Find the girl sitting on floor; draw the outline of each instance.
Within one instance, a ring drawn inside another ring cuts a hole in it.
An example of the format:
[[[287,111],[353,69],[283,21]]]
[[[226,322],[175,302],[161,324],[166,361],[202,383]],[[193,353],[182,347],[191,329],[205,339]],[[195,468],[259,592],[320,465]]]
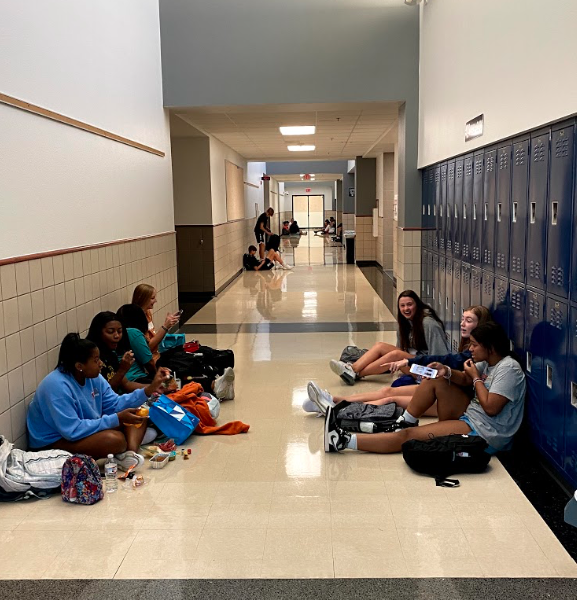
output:
[[[276,264],[280,265],[283,269],[289,270],[293,268],[292,266],[286,264],[283,260],[281,256],[279,251],[280,243],[280,236],[274,234],[269,237],[266,246],[266,250],[265,257],[270,261],[276,265]]]

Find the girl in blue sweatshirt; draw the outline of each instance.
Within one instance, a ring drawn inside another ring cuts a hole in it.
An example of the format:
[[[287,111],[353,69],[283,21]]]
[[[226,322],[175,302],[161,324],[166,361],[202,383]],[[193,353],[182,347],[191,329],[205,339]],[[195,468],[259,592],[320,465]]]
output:
[[[136,414],[137,410],[162,384],[170,375],[169,369],[159,369],[151,383],[145,387],[121,396],[117,395],[100,373],[102,367],[98,347],[91,341],[82,338],[76,333],[69,333],[61,344],[57,368],[44,378],[38,387],[28,411],[27,420],[30,448],[35,449],[55,448],[74,453],[87,454],[96,459],[104,458],[109,454],[114,454],[122,468],[142,464],[143,459],[137,452],[147,427],[129,427],[143,423],[145,419]]]

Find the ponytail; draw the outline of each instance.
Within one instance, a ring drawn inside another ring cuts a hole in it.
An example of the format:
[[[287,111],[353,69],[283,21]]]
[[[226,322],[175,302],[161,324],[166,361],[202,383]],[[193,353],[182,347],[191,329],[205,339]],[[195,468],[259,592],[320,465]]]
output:
[[[97,347],[95,343],[87,339],[82,339],[78,333],[68,333],[64,338],[61,344],[59,354],[57,367],[62,373],[74,374],[75,366],[76,362],[86,363],[90,358]]]

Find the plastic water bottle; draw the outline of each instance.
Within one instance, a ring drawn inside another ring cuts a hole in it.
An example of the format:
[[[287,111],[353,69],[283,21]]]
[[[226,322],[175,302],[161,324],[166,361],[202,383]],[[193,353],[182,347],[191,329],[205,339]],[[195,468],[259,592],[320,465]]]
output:
[[[105,469],[106,489],[107,493],[111,493],[117,491],[118,486],[117,479],[117,465],[114,459],[113,454],[108,454],[108,459],[105,465]]]
[[[566,506],[564,512],[564,518],[565,522],[577,528],[577,490],[574,495],[570,500]]]

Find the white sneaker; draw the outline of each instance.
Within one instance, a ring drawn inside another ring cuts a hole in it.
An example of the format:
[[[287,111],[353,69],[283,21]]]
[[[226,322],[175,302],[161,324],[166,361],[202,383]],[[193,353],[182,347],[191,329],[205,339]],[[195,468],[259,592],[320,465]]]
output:
[[[319,408],[316,403],[311,400],[310,398],[306,398],[303,402],[302,406],[304,411],[308,413],[316,413],[318,417],[323,415],[322,414],[319,409]]]
[[[214,395],[220,400],[233,400],[235,396],[234,387],[234,383],[235,375],[232,367],[227,367],[222,375],[215,380],[214,387]]]
[[[317,410],[321,412],[324,416],[327,413],[328,409],[335,406],[332,396],[327,390],[321,390],[317,384],[311,381],[307,386],[307,390],[309,398],[317,407]]]
[[[155,440],[158,435],[158,434],[157,430],[152,427],[147,427],[145,434],[141,443],[141,445],[145,445],[149,444]]]
[[[145,461],[143,456],[132,451],[127,451],[120,454],[115,455],[115,457],[118,467],[124,471],[126,471],[133,466],[137,468],[143,465]]]
[[[330,360],[330,367],[332,371],[343,379],[348,385],[354,385],[357,378],[357,374],[349,363],[337,360]]]
[[[286,270],[291,270],[294,268],[291,266],[286,264],[286,263],[283,265],[283,269]]]

